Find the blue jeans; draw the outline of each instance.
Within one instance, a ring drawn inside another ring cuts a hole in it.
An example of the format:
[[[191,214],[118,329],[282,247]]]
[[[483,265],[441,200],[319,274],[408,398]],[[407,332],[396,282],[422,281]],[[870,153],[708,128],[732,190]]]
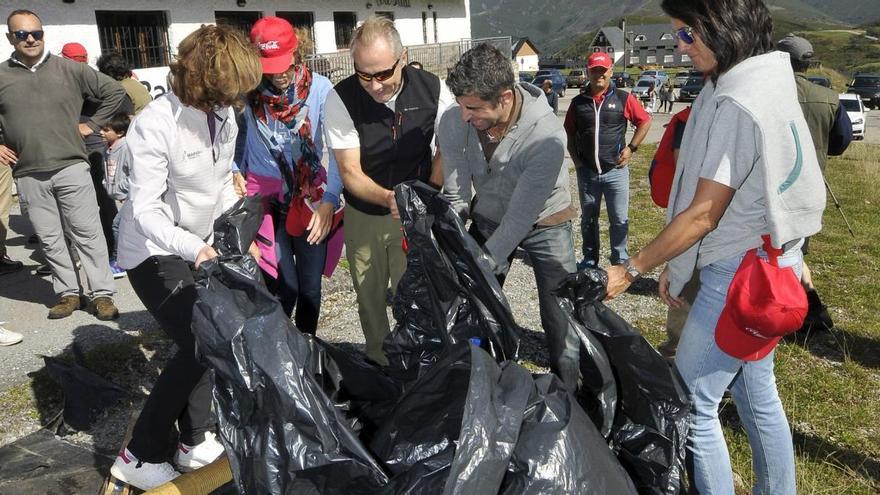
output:
[[[298,237],[292,237],[287,233],[283,216],[276,220],[275,246],[278,263],[278,275],[276,293],[286,314],[291,317],[295,308],[294,322],[298,329],[306,333],[315,334],[320,311],[322,274],[326,258],[326,243],[312,245],[307,242],[309,231]]]
[[[796,491],[794,456],[791,432],[777,391],[774,370],[774,351],[759,361],[741,361],[726,354],[717,347],[714,336],[717,322],[725,302],[728,288],[742,259],[741,255],[710,264],[700,271],[700,288],[685,325],[676,356],[676,366],[690,389],[693,406],[689,420],[688,446],[692,463],[691,482],[701,495],[734,495],[734,485],[729,455],[718,416],[718,408],[725,390],[729,388],[751,447],[755,477],[754,494],[771,495],[795,495]],[[800,278],[802,256],[799,243],[779,258],[779,266],[792,266]]]
[[[576,167],[579,198],[581,205],[582,260],[579,267],[598,267],[600,240],[599,217],[602,196],[604,195],[609,222],[609,233],[611,249],[610,264],[619,264],[628,259],[627,243],[628,235],[629,175],[629,167],[615,168],[603,174],[599,174],[588,166]]]
[[[547,340],[551,370],[561,378],[566,387],[573,391],[576,387],[579,371],[579,339],[570,329],[566,315],[557,303],[557,297],[553,292],[567,275],[576,271],[576,266],[571,220],[557,225],[544,227],[538,226],[529,232],[519,245],[527,253],[534,272],[537,288],[541,323]],[[487,221],[481,221],[475,239],[482,245],[485,241],[479,237],[488,238],[497,226]],[[498,277],[503,285],[506,271]],[[511,257],[512,253],[506,264],[508,270]],[[496,260],[501,264],[506,260]]]

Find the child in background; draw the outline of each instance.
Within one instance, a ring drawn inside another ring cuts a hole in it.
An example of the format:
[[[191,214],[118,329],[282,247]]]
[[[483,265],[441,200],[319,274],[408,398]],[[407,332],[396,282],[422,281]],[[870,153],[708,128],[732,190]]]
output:
[[[125,113],[117,113],[100,132],[108,144],[108,151],[105,163],[105,177],[104,186],[110,197],[117,201],[124,203],[128,196],[129,181],[131,157],[125,139],[130,123],[130,116]],[[120,278],[125,276],[125,270],[118,266],[116,259],[110,259],[110,265],[114,278]],[[120,217],[118,213],[113,221],[112,227],[115,244],[118,239],[118,233]]]

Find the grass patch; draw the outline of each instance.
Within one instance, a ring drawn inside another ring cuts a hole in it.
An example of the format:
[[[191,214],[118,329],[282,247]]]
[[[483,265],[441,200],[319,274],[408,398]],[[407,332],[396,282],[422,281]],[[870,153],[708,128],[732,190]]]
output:
[[[821,232],[812,239],[807,262],[812,270],[815,285],[829,308],[837,326],[834,332],[783,343],[777,352],[776,371],[778,386],[793,431],[800,494],[880,494],[880,318],[880,214],[880,201],[876,192],[880,187],[880,146],[854,142],[842,157],[829,157],[826,176],[855,232],[851,237],[829,194]],[[656,146],[644,144],[631,162],[630,254],[646,245],[665,224],[665,211],[651,202],[647,171]],[[722,413],[734,470],[748,488],[753,481],[750,450],[745,434],[736,417],[735,408],[730,402]],[[665,311],[661,309],[644,313],[631,323],[654,345],[665,340]],[[607,257],[607,235],[603,227],[601,256]],[[607,226],[604,209],[602,217],[603,226]]]

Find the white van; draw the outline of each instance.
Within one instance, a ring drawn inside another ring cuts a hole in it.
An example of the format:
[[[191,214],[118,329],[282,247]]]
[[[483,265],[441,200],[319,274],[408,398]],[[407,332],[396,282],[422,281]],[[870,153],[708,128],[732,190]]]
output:
[[[839,95],[840,103],[850,118],[852,124],[854,140],[861,140],[865,138],[866,120],[866,109],[863,102],[858,94],[845,93]]]

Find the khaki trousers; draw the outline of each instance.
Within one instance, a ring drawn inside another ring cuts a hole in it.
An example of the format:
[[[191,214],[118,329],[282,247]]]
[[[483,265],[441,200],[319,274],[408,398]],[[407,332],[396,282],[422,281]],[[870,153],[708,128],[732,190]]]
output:
[[[40,239],[47,262],[53,273],[53,289],[58,296],[79,295],[81,291],[77,272],[74,266],[72,250],[76,249],[88,282],[87,296],[91,299],[100,296],[112,296],[115,292],[113,277],[109,267],[107,247],[101,226],[95,192],[87,163],[81,162],[53,172],[42,172],[19,177],[17,181],[20,203],[27,213],[36,233]],[[65,240],[65,234],[74,244],[69,248]]]
[[[366,353],[369,358],[383,365],[387,365],[388,361],[382,349],[382,343],[390,331],[386,307],[386,289],[390,286],[393,292],[406,268],[406,257],[402,247],[403,234],[400,220],[392,218],[391,214],[381,216],[364,214],[348,204],[345,208],[344,234],[347,260],[357,298],[359,318],[366,342]]]

